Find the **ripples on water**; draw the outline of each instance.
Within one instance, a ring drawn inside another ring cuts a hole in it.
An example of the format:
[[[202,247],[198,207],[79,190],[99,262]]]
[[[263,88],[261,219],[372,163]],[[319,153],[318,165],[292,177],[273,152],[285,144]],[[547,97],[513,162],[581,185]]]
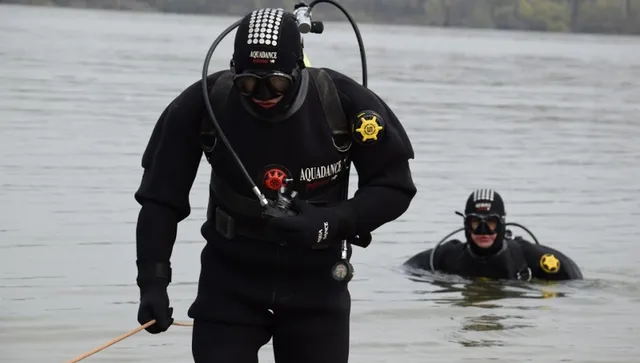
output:
[[[368,53],[370,87],[386,99],[406,125],[417,155],[412,165],[419,193],[407,214],[376,232],[374,245],[365,250],[355,249],[356,278],[353,284],[352,362],[572,361],[577,362],[637,362],[639,277],[638,220],[640,216],[639,157],[640,42],[638,38],[394,27],[360,25]],[[174,96],[200,77],[203,59],[212,41],[233,19],[205,17],[1,6],[0,11],[0,153],[0,201],[2,208],[0,223],[0,356],[5,362],[65,361],[136,327],[135,247],[133,243],[138,208],[132,197],[141,177],[140,156],[159,113]],[[481,186],[495,187],[506,199],[508,218],[532,229],[541,242],[559,248],[581,264],[586,280],[559,284],[510,284],[472,281],[436,275],[408,276],[397,267],[409,256],[432,245],[460,225],[454,210],[461,208],[471,190]],[[206,166],[204,162],[192,192],[193,213],[181,226],[172,260],[175,276],[169,291],[178,320],[183,320],[195,294],[201,241],[199,230],[206,208]],[[141,333],[85,360],[89,362],[170,362],[190,360],[190,328],[174,327],[160,337]],[[333,67],[361,80],[356,43],[348,24],[327,24],[324,35],[305,37],[312,64]],[[228,65],[232,40],[228,38],[214,55],[210,70]],[[261,350],[262,361],[273,361],[270,348]]]

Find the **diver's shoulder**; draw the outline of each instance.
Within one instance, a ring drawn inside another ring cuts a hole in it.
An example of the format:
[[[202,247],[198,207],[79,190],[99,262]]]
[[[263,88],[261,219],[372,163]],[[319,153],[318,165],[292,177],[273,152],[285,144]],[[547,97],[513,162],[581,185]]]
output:
[[[158,122],[171,123],[188,124],[199,128],[205,112],[206,112],[205,103],[205,99],[202,89],[202,79],[199,79],[182,89],[173,99],[169,101],[163,112]],[[221,70],[212,74],[207,77],[207,89],[210,92],[216,82],[222,74],[229,70]]]
[[[537,259],[545,253],[544,248],[545,247],[521,237],[517,236],[510,239],[505,239],[507,245],[510,249],[514,249],[521,252],[529,263],[533,263]]]
[[[537,245],[526,239],[520,236],[515,236],[517,237],[510,238],[506,238],[505,241],[506,241],[508,245],[512,246],[513,245],[520,247],[529,248],[535,248]]]
[[[202,88],[202,77],[201,79],[194,80],[190,85],[186,86],[183,90],[175,99],[176,100],[197,96],[204,99]],[[209,90],[210,92],[214,85],[221,76],[226,73],[231,71],[223,69],[211,74],[207,76],[206,80],[208,92]]]
[[[347,81],[355,83],[357,83],[357,82],[348,76],[341,72],[331,68],[325,67],[307,67],[310,69],[314,69],[321,70],[327,73],[334,81],[338,80],[343,81]]]
[[[338,71],[331,68],[323,67],[317,67],[314,69],[318,69],[324,71],[331,79],[339,90],[344,91],[355,90],[359,90],[368,91],[367,88],[362,85],[358,82],[352,78],[343,73]]]
[[[434,258],[440,259],[452,253],[466,249],[466,244],[458,239],[451,239],[441,244],[436,248]]]
[[[539,260],[544,258],[548,256],[552,256],[561,260],[569,261],[571,258],[556,248],[541,244],[531,242],[522,238],[515,238],[511,240],[508,240],[510,245],[515,244],[522,250],[524,254],[526,259],[531,263],[538,263]]]
[[[464,248],[464,243],[456,239],[454,239],[443,243],[433,248],[428,249],[417,253],[405,261],[404,264],[405,265],[413,267],[418,267],[419,264],[423,267],[428,267],[431,256],[433,253],[436,260],[449,253]]]
[[[534,252],[541,254],[548,253],[559,253],[559,251],[554,248],[541,244],[532,242],[520,236],[513,237],[515,238],[505,240],[510,244],[508,245],[516,245],[519,247],[523,248],[527,251]]]
[[[451,239],[441,245],[441,247],[445,246],[449,246],[449,248],[459,248],[463,246],[464,246],[465,243],[457,239]]]
[[[445,261],[453,255],[457,254],[465,248],[466,244],[457,239],[453,239],[436,246],[436,247],[419,252],[408,259],[403,264],[403,266],[414,269],[431,270],[431,262],[433,259],[433,264],[435,268],[440,268]]]

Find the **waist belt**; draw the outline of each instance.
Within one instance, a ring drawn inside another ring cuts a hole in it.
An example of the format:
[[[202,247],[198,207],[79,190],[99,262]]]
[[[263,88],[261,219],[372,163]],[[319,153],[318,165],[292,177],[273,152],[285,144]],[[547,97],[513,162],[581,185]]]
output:
[[[262,224],[257,221],[252,223],[248,220],[237,220],[218,207],[215,207],[215,226],[217,231],[223,236],[228,239],[234,239],[237,235],[262,240],[266,240],[263,222]]]
[[[227,239],[231,240],[238,236],[259,240],[284,246],[288,245],[287,242],[268,239],[265,232],[264,220],[235,219],[219,207],[215,207],[215,227],[218,233]],[[312,249],[326,249],[330,245],[321,243],[311,246]]]

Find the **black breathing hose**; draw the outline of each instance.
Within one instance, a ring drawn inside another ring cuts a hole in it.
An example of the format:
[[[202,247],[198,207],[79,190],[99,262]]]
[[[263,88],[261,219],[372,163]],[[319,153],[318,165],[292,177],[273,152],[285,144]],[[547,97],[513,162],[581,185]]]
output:
[[[316,4],[324,2],[331,4],[338,8],[345,16],[351,24],[357,39],[360,53],[361,60],[362,74],[362,85],[367,88],[368,84],[368,74],[365,50],[361,34],[355,21],[344,7],[333,0],[313,0],[309,5],[309,13]]]

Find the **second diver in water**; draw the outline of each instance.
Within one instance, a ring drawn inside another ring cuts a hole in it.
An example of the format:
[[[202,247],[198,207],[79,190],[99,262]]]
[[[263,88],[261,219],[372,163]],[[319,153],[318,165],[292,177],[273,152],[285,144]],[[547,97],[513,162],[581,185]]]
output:
[[[559,251],[550,247],[530,242],[520,237],[512,238],[508,235],[504,202],[498,193],[490,189],[480,189],[473,192],[467,199],[464,216],[464,228],[466,243],[454,239],[417,254],[406,261],[403,266],[415,269],[438,271],[470,278],[481,277],[495,279],[506,279],[527,280],[535,279],[556,281],[561,280],[583,279],[582,273],[574,261]]]

